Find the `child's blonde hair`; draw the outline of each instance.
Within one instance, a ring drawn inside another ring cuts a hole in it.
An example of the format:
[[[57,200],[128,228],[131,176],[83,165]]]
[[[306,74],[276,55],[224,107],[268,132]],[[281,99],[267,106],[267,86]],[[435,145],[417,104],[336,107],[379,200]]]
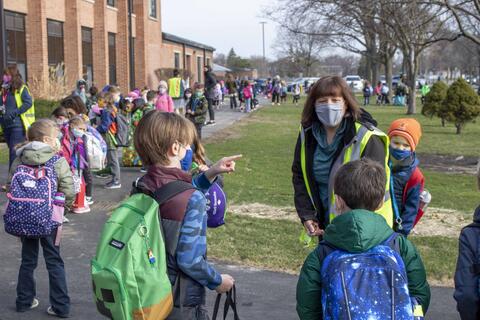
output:
[[[77,116],[77,117],[72,118],[69,122],[70,129],[71,128],[77,128],[81,126],[82,125],[87,125],[85,121],[82,117]]]
[[[192,145],[195,130],[193,124],[188,120],[181,116],[174,113],[167,113],[156,110],[152,110],[145,115],[140,121],[134,135],[134,142],[135,148],[141,159],[143,164],[148,166],[157,164],[164,165],[169,165],[169,159],[167,154],[170,147],[176,142],[186,145]]]
[[[50,137],[52,136],[54,132],[58,132],[58,128],[55,122],[49,119],[40,119],[36,121],[29,127],[29,128],[27,132],[27,138],[29,142],[36,141],[44,142],[43,141],[44,137]]]

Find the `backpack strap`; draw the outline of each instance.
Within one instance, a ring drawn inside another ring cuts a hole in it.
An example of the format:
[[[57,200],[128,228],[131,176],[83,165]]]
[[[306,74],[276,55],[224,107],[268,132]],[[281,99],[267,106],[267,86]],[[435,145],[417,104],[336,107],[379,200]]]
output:
[[[407,192],[417,184],[421,184],[421,190],[419,191],[423,191],[423,183],[424,179],[423,175],[420,170],[417,166],[413,171],[410,177],[405,186],[403,194],[403,202],[407,201],[406,200]]]
[[[155,191],[152,196],[156,200],[159,205],[161,205],[170,199],[179,194],[188,190],[192,189],[196,189],[192,184],[184,181],[179,180],[175,180],[166,184]]]
[[[393,232],[382,244],[389,247],[393,250],[400,254],[400,246],[398,238],[400,237],[400,234],[396,232]]]

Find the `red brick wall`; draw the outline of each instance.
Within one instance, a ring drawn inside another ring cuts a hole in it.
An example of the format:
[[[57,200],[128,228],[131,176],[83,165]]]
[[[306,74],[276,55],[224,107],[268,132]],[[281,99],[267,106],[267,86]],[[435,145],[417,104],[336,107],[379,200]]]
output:
[[[65,15],[69,18],[65,20],[64,27],[64,52],[65,62],[66,78],[68,86],[74,87],[77,80],[82,77],[82,56],[81,27],[79,23],[79,17],[78,2],[84,0],[65,0]]]
[[[28,12],[33,14],[27,14],[26,23],[27,68],[28,80],[30,82],[34,80],[43,81],[48,78],[48,60],[46,12],[45,0],[38,0],[36,1],[28,1]]]

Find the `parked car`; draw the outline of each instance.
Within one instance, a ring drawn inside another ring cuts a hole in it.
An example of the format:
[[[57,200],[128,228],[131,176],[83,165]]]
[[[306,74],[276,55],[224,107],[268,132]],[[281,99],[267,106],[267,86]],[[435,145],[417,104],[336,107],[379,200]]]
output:
[[[347,83],[352,89],[354,92],[362,91],[363,87],[363,81],[360,76],[356,75],[347,75],[344,79]]]

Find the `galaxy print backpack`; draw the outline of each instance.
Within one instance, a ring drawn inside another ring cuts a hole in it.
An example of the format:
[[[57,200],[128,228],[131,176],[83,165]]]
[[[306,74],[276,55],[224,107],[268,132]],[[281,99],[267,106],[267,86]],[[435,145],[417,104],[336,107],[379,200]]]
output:
[[[350,319],[360,320],[383,319],[412,320],[421,318],[414,317],[415,306],[409,295],[407,275],[404,263],[399,253],[399,248],[397,239],[398,234],[393,232],[393,235],[383,243],[361,253],[351,253],[335,248],[328,248],[329,254],[324,258],[321,273],[323,286],[322,295],[323,319],[327,320]]]

